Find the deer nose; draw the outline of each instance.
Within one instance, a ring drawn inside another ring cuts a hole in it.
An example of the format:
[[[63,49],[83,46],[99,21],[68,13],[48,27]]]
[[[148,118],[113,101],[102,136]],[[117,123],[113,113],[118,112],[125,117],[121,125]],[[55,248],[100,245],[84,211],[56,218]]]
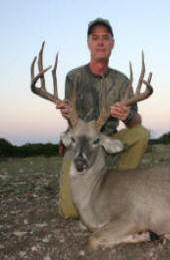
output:
[[[76,160],[74,160],[77,171],[82,172],[83,170],[87,168],[87,161],[83,156],[81,153],[74,159]]]

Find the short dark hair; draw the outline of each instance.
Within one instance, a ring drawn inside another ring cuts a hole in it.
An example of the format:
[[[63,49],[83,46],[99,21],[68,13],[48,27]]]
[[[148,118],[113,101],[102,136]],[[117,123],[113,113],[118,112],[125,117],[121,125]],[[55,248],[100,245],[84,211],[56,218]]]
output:
[[[94,20],[89,22],[88,27],[87,36],[89,36],[92,32],[92,28],[93,30],[94,26],[98,25],[102,25],[106,27],[107,27],[107,28],[109,32],[112,36],[113,37],[114,37],[112,27],[110,23],[107,19],[99,18],[98,18]]]

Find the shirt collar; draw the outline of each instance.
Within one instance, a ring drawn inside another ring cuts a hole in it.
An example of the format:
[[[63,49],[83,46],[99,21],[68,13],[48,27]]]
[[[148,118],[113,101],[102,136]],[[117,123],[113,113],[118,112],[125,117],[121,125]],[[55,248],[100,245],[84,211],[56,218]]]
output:
[[[104,75],[99,75],[92,72],[90,68],[90,64],[89,62],[86,66],[86,67],[88,71],[93,77],[103,79],[101,78],[106,78],[108,75],[110,70],[109,67],[105,73],[102,74]]]

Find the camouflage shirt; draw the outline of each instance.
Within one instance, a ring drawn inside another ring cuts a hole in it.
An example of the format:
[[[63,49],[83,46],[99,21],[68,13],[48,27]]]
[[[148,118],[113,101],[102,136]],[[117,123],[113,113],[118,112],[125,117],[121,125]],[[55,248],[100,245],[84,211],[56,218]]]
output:
[[[121,101],[124,97],[124,95],[129,84],[129,79],[122,73],[116,70],[109,68],[106,73],[102,76],[97,75],[92,73],[90,69],[89,64],[85,65],[70,71],[67,75],[66,79],[65,94],[65,99],[71,99],[72,92],[74,87],[76,90],[76,105],[78,116],[86,122],[97,119],[100,113],[100,108],[102,92],[102,88],[106,88],[106,99],[107,109],[116,102]],[[107,135],[111,135],[117,131],[118,119],[110,116],[101,130]],[[137,105],[132,105],[131,110],[137,111]]]

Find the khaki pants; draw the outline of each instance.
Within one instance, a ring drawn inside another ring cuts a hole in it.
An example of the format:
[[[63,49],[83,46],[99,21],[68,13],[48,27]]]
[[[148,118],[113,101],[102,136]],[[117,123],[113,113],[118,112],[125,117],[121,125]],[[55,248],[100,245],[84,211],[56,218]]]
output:
[[[138,167],[142,159],[142,158],[147,146],[149,137],[149,131],[142,126],[138,125],[134,127],[129,129],[123,129],[116,133],[113,137],[114,139],[118,139],[122,141],[122,142],[125,146],[125,150],[121,153],[120,154],[117,164],[117,170],[133,169]],[[60,179],[60,186],[59,203],[59,207],[60,215],[65,218],[78,218],[78,213],[75,207],[72,202],[72,197],[71,193],[69,176],[69,172],[71,161],[71,154],[68,152],[66,152],[65,156],[64,156]]]

